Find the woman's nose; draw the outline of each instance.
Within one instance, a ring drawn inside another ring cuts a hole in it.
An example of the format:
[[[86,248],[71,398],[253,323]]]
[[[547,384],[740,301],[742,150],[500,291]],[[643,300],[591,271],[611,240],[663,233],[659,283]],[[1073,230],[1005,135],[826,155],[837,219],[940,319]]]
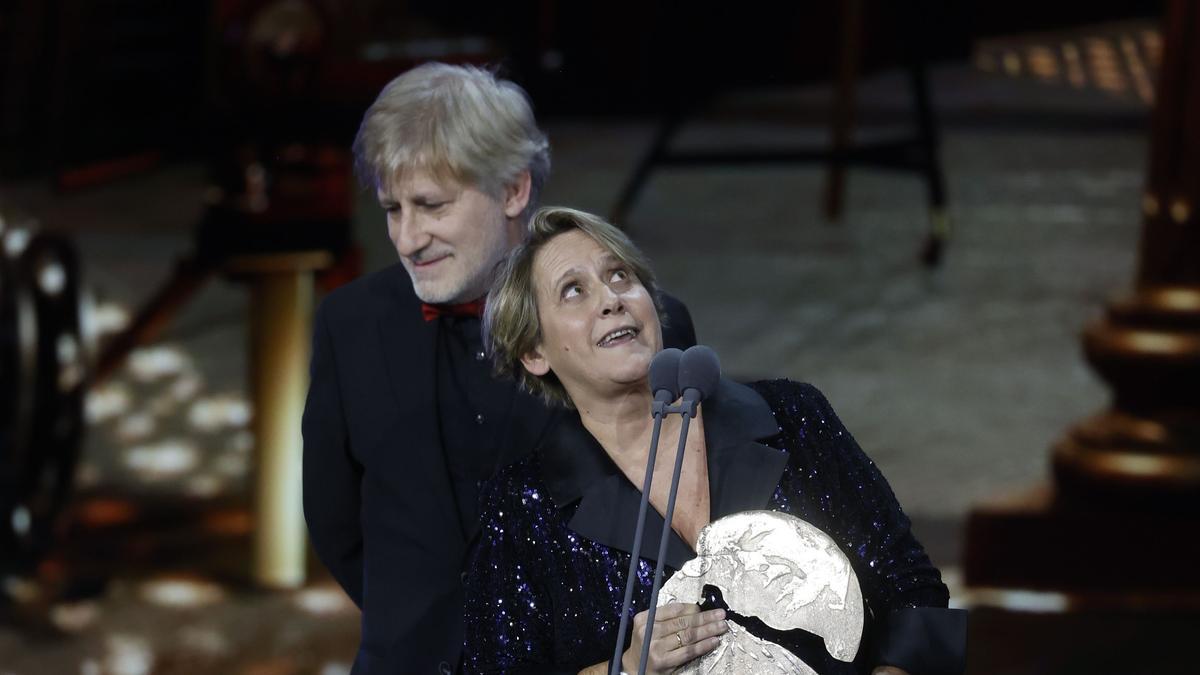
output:
[[[602,299],[602,316],[608,316],[615,313],[620,313],[624,311],[622,296],[606,285],[603,292]]]

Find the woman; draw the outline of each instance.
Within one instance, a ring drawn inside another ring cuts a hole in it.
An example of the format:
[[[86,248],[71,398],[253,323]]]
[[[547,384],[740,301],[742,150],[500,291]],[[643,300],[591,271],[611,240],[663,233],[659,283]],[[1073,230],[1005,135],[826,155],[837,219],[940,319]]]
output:
[[[530,239],[507,260],[488,298],[484,327],[498,371],[514,376],[530,390],[576,411],[528,457],[504,469],[484,486],[480,501],[483,532],[468,564],[466,669],[470,672],[606,672],[616,636],[651,428],[648,366],[662,346],[656,283],[646,260],[622,232],[592,215],[564,208],[544,208],[530,220]],[[945,610],[948,594],[881,474],[857,446],[820,393],[812,386],[780,380],[741,385],[723,379],[715,393],[703,403],[687,442],[666,564],[673,571],[693,556],[699,531],[711,521],[734,512],[768,509],[792,514],[829,534],[852,561],[868,608],[868,627],[855,664],[811,663],[822,672],[903,673],[902,668],[936,673],[960,670],[963,616]],[[658,609],[646,672],[667,672],[715,648],[726,627],[723,610],[676,604]],[[644,541],[659,541],[681,419],[669,415],[663,425]],[[644,559],[638,565],[632,636],[621,662],[622,671],[637,672],[653,567]]]

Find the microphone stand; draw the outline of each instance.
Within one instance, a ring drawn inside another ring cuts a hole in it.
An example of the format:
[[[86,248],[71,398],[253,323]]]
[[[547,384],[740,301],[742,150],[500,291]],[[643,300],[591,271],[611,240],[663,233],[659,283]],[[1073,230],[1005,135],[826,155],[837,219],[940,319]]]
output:
[[[653,424],[651,441],[648,454],[646,471],[644,478],[630,562],[625,589],[618,635],[614,649],[610,675],[620,675],[623,648],[629,625],[629,610],[632,603],[635,575],[640,559],[640,553],[649,498],[662,423],[665,415],[679,411],[657,395],[652,408]]]
[[[621,662],[622,652],[629,626],[629,613],[640,553],[662,422],[667,414],[681,414],[683,418],[673,471],[663,529],[656,561],[655,573],[639,665],[638,675],[645,675],[649,647],[663,575],[663,561],[668,544],[690,421],[695,415],[699,401],[696,390],[689,388],[679,406],[674,406],[656,397],[652,410],[654,421],[643,486],[625,590],[618,635],[611,664],[610,675],[621,675]]]
[[[664,559],[671,531],[671,526],[683,461],[690,419],[695,416],[699,398],[697,389],[689,389],[684,392],[683,400],[680,406],[671,412],[679,412],[682,416],[682,423],[674,466],[662,533],[646,623],[639,666],[638,675],[645,675],[649,649],[656,613],[658,596],[661,588],[663,576]]]

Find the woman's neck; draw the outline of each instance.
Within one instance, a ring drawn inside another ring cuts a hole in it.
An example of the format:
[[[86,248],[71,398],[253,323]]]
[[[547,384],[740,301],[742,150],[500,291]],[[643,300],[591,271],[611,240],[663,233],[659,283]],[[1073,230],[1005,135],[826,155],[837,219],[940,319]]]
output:
[[[573,394],[583,424],[629,481],[640,490],[643,482],[653,424],[651,412],[652,399],[646,386],[621,395],[586,399]],[[710,492],[702,410],[698,414],[686,444],[675,515],[671,526],[694,550],[701,529],[708,524],[710,516]],[[651,492],[649,500],[659,514],[666,514],[673,469],[683,421],[677,414],[664,417]]]
[[[584,427],[596,438],[614,460],[624,457],[633,458],[642,457],[646,454],[653,420],[650,413],[653,401],[647,386],[640,386],[615,393],[586,395],[576,394],[572,396]]]

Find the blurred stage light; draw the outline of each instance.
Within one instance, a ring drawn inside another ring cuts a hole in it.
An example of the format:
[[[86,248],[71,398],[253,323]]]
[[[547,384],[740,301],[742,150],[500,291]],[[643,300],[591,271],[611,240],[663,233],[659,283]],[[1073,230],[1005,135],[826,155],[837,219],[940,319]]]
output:
[[[97,335],[105,335],[118,333],[126,328],[130,319],[128,310],[123,306],[114,302],[104,302],[95,306],[89,314],[88,320]]]
[[[1074,44],[1069,42],[1062,45],[1062,51],[1066,69],[1068,82],[1075,88],[1082,88],[1086,86],[1087,82],[1086,72],[1083,66],[1079,48]]]
[[[216,584],[208,581],[192,578],[164,578],[144,582],[139,589],[139,595],[144,601],[158,606],[179,609],[186,609],[206,606],[222,601],[226,596],[224,589]]]
[[[93,424],[100,423],[121,415],[129,409],[130,403],[130,395],[128,387],[119,383],[109,383],[90,390],[87,395],[85,407],[87,421]]]
[[[124,634],[114,634],[109,636],[106,641],[106,652],[103,663],[102,672],[106,675],[149,675],[152,671],[155,661],[155,656],[146,639],[139,636]]]
[[[223,395],[198,400],[193,403],[189,411],[188,419],[192,427],[200,431],[213,432],[226,428],[236,428],[245,427],[250,421],[251,411],[249,402],[239,396],[229,395]]]
[[[128,357],[128,368],[135,379],[141,382],[151,382],[169,376],[178,375],[186,369],[190,369],[192,364],[191,359],[183,350],[173,346],[153,346],[134,350]]]
[[[1059,63],[1055,52],[1047,46],[1037,45],[1029,48],[1027,54],[1030,70],[1036,77],[1045,80],[1056,80],[1059,76]]]
[[[28,507],[21,505],[13,509],[11,516],[11,524],[13,533],[20,538],[24,538],[28,536],[32,525],[32,519]]]
[[[43,260],[38,271],[38,285],[42,292],[51,296],[57,296],[64,289],[66,282],[66,273],[63,267],[58,261],[52,260]]]
[[[185,440],[167,440],[159,443],[134,447],[124,451],[124,463],[142,479],[150,481],[176,477],[194,469],[199,464],[199,454],[195,446]]]
[[[80,354],[79,344],[74,336],[70,334],[60,334],[57,340],[56,348],[59,370],[58,385],[60,390],[64,392],[71,392],[79,385],[84,376],[84,368]]]
[[[295,605],[304,612],[314,615],[321,616],[340,614],[352,611],[356,608],[342,589],[333,585],[323,585],[304,589],[295,593],[294,599]]]
[[[1062,593],[1042,591],[1006,589],[970,589],[966,595],[971,606],[983,606],[999,608],[1011,611],[1035,613],[1061,613],[1070,610],[1070,598]]]
[[[1011,76],[1018,76],[1021,72],[1021,60],[1019,55],[1014,52],[1007,52],[1003,55],[1002,60],[1003,66],[1006,73]]]
[[[30,234],[26,229],[13,227],[4,234],[3,241],[5,252],[11,257],[19,256],[26,248],[30,239]]]
[[[71,633],[82,632],[94,624],[100,615],[100,609],[97,603],[89,601],[58,604],[51,608],[50,615],[51,622],[61,630]]]

